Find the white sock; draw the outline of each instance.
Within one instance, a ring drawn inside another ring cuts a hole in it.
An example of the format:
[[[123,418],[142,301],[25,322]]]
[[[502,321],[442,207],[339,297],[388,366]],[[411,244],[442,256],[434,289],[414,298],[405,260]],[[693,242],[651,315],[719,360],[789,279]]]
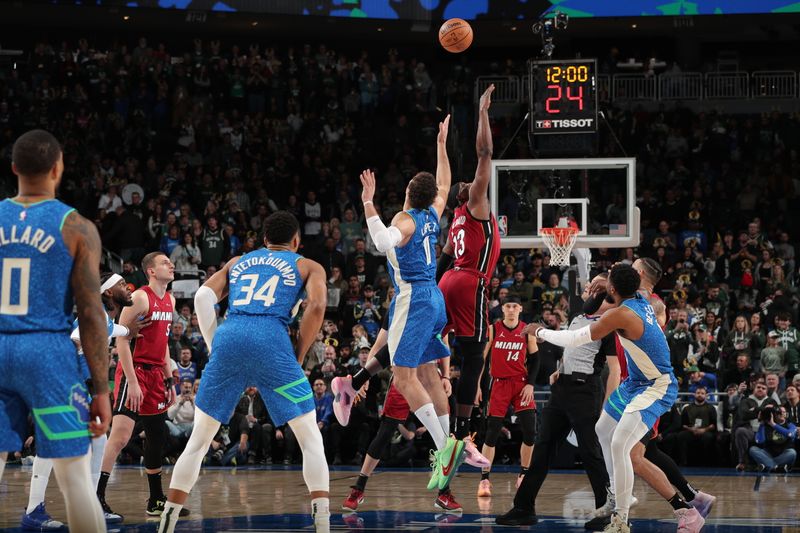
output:
[[[317,533],[328,533],[330,530],[330,509],[329,498],[325,497],[321,497],[312,499],[311,504],[312,517],[314,521],[315,529]],[[166,533],[172,533],[170,532],[163,532]]]
[[[104,451],[108,439],[106,434],[91,440],[91,451],[90,468],[92,477],[93,487],[96,490],[100,476]]]
[[[36,456],[33,462],[32,469],[31,484],[27,509],[25,513],[29,514],[34,511],[37,506],[44,502],[46,489],[48,485],[49,479],[53,466],[52,460]]]
[[[179,518],[180,512],[184,506],[182,505],[168,501],[165,504],[164,510],[162,513],[158,529],[158,533],[174,533],[174,530]]]
[[[450,418],[449,414],[444,414],[446,415],[442,415],[438,416],[438,419],[443,431],[444,431],[445,435],[449,435],[450,433]]]
[[[2,477],[4,470],[6,462],[7,456],[7,452],[0,452],[0,479],[2,479]]]
[[[437,450],[441,450],[445,445],[447,441],[447,436],[443,430],[437,417],[432,403],[425,404],[415,411],[415,414],[420,421],[425,426],[432,438]]]

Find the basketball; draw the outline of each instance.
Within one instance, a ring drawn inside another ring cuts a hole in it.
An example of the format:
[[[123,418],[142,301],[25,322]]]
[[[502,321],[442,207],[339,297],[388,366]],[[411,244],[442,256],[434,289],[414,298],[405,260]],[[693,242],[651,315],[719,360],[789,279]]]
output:
[[[460,18],[451,18],[443,23],[439,31],[439,41],[443,48],[449,52],[454,53],[459,53],[469,48],[473,40],[473,32],[469,23]]]

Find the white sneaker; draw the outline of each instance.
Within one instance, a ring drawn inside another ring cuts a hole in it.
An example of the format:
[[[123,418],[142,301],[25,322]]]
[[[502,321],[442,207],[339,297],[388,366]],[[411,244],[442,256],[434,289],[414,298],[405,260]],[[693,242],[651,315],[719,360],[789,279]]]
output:
[[[614,514],[611,517],[611,521],[609,525],[602,531],[605,533],[630,533],[630,526],[626,523],[621,520],[618,515]]]
[[[613,514],[616,504],[615,496],[608,487],[607,489],[607,498],[606,502],[602,507],[595,510],[593,514],[594,518],[602,518],[611,516]]]

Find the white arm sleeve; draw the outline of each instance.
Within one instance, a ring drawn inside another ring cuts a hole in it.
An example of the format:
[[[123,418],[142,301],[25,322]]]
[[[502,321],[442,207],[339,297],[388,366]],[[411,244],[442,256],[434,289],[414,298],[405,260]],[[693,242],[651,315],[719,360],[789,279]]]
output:
[[[126,337],[130,335],[129,329],[125,326],[119,324],[115,324],[112,333],[111,338],[122,337]]]
[[[588,325],[580,329],[572,331],[568,330],[555,331],[546,329],[541,329],[536,333],[539,339],[561,347],[576,347],[592,342],[590,326]]]
[[[384,253],[398,245],[402,240],[403,236],[398,228],[393,226],[386,227],[378,216],[374,216],[367,219],[367,224],[370,235],[378,251]]]
[[[197,315],[199,327],[202,334],[209,349],[210,349],[217,326],[216,315],[214,307],[218,300],[215,292],[211,289],[202,285],[195,294],[195,311]]]

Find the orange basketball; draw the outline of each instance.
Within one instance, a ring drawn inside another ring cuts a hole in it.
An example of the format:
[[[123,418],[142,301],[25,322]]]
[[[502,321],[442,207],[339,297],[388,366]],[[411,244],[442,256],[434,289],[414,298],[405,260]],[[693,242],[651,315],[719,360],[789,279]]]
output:
[[[469,48],[473,40],[473,32],[469,23],[462,19],[458,18],[451,18],[443,23],[439,31],[439,41],[443,48],[449,52],[454,53],[459,53]]]

